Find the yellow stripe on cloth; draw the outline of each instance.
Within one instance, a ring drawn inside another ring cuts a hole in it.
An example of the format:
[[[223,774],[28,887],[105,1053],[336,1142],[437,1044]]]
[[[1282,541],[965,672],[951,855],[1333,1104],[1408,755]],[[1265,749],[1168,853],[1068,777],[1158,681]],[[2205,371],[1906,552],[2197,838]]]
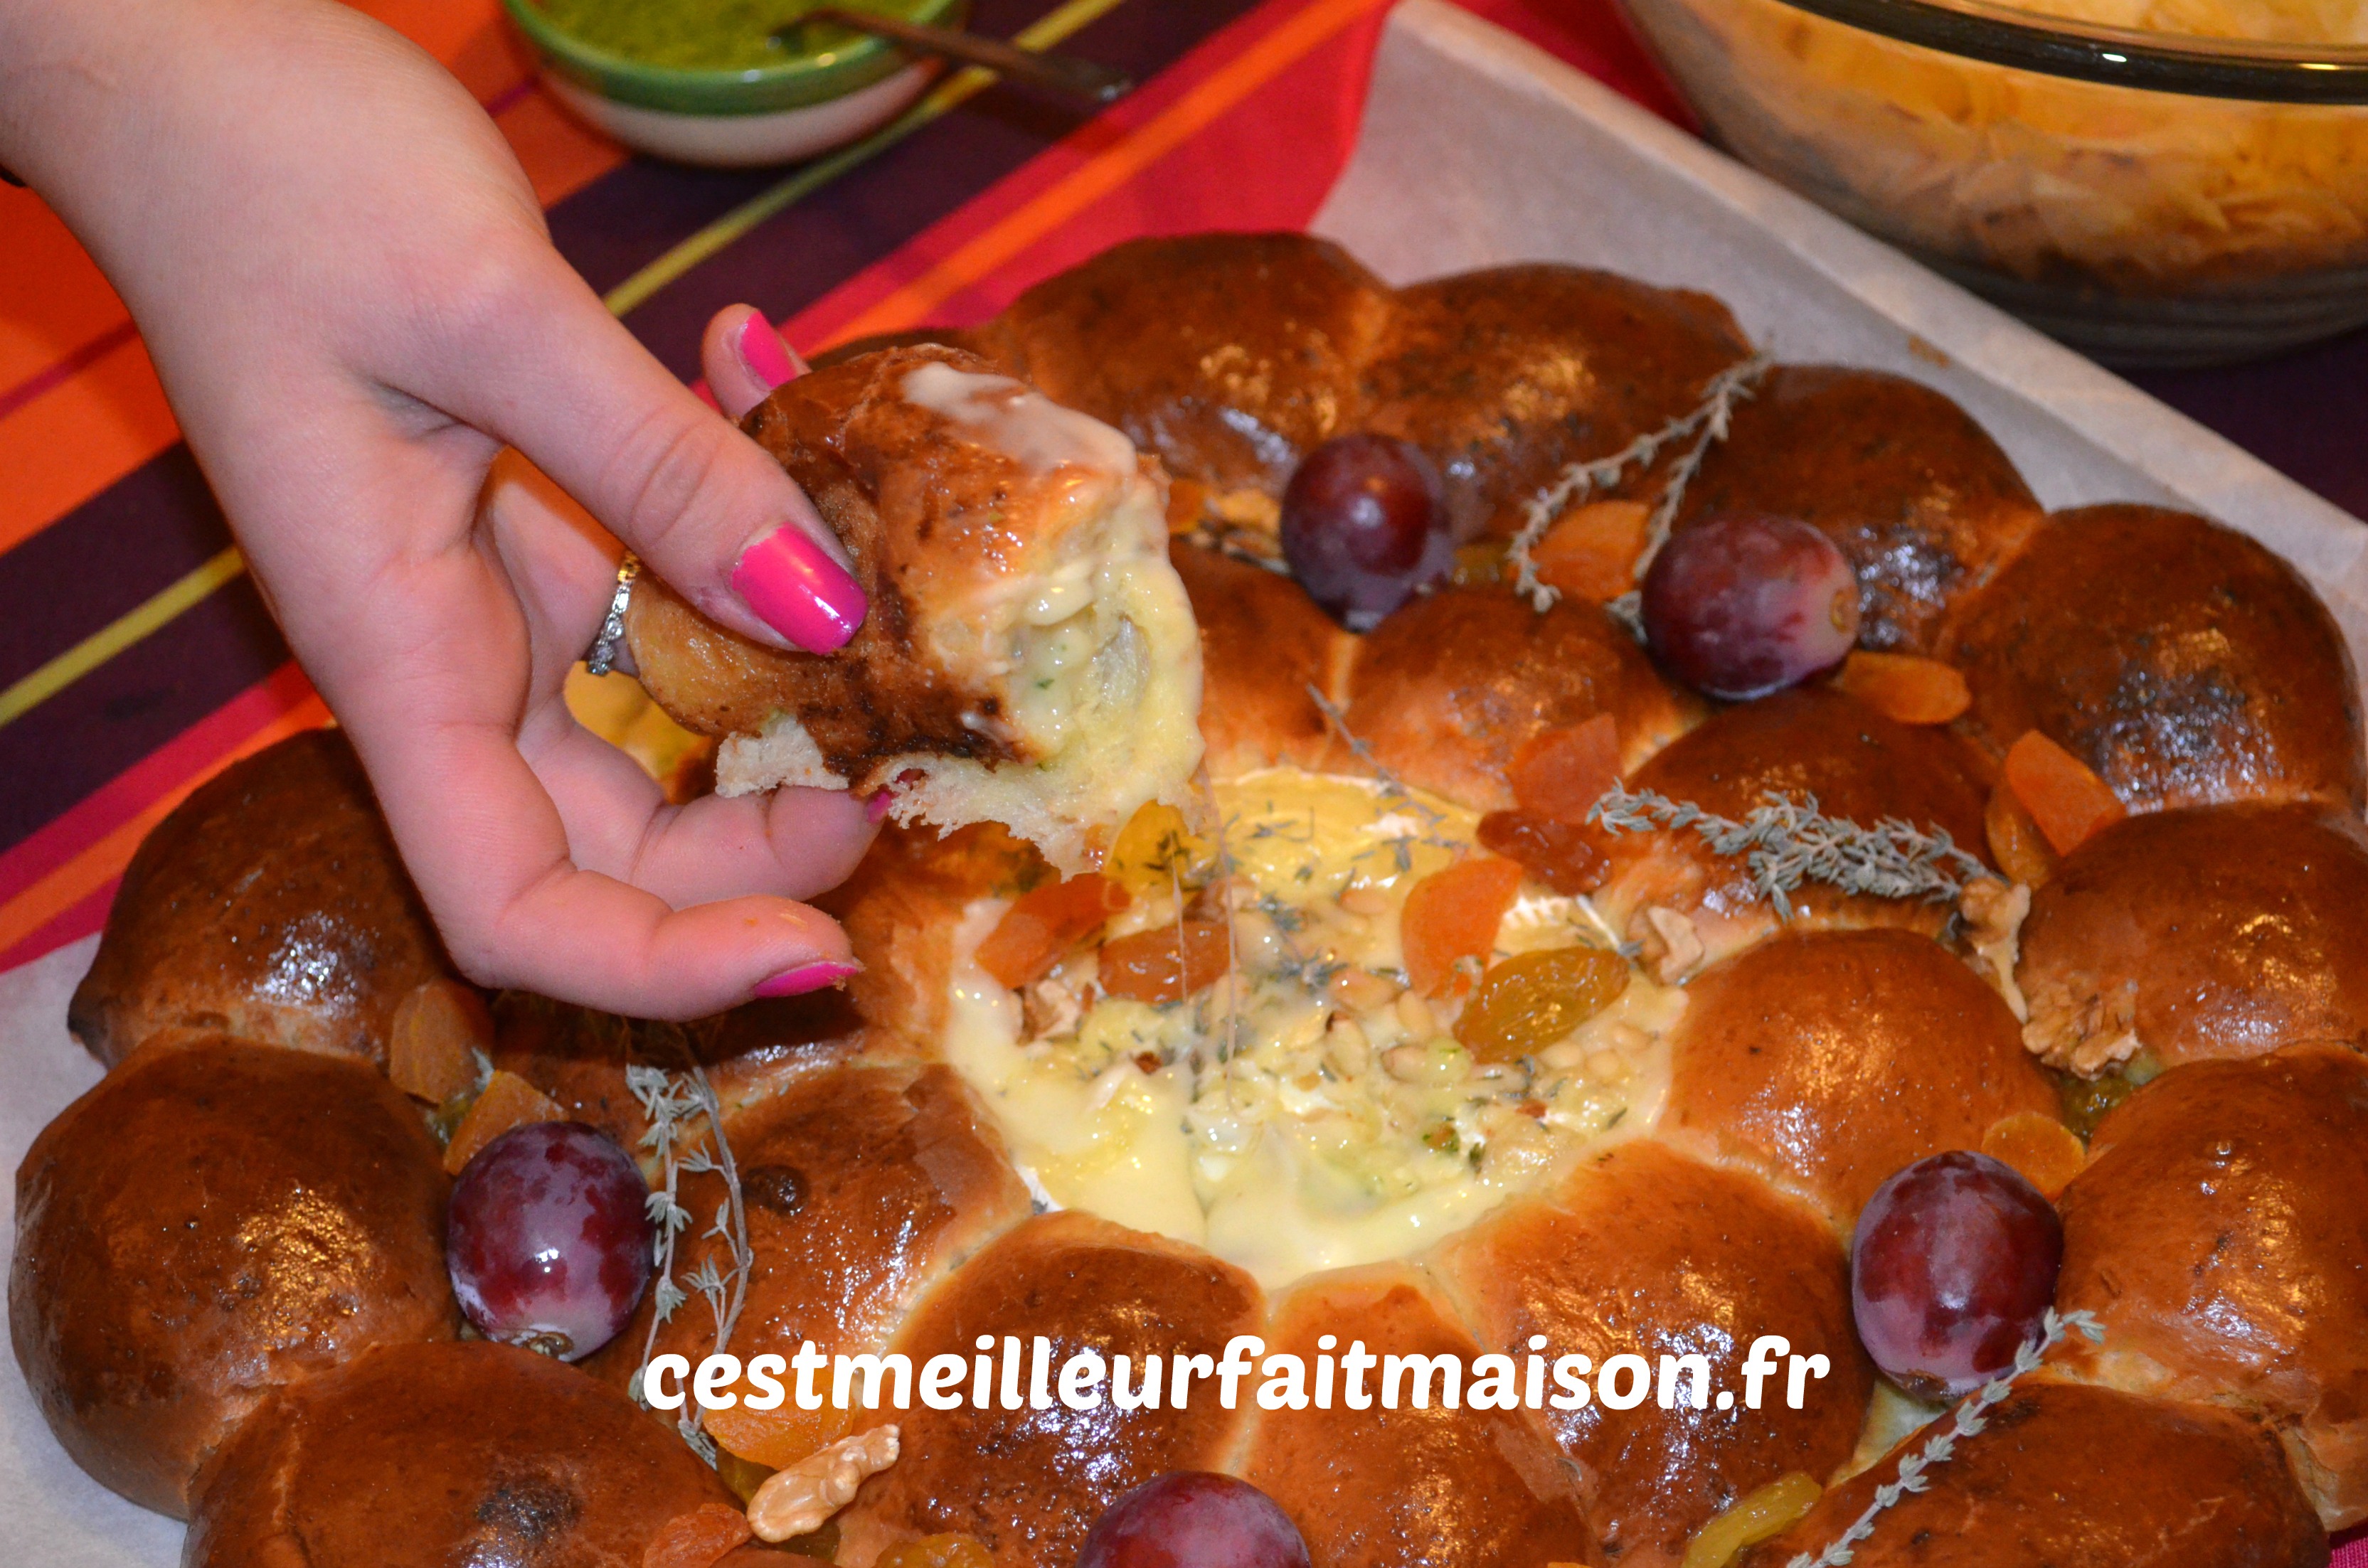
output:
[[[906,112],[874,134],[814,162],[682,241],[607,293],[603,303],[620,317],[760,224],[843,174],[893,146],[995,83],[997,74],[979,67],[967,67],[950,77]],[[1011,40],[1021,48],[1041,51],[1064,40],[1117,7],[1123,0],[1067,0]]]
[[[0,692],[0,725],[6,724],[199,604],[218,588],[245,573],[246,566],[236,546],[226,549],[151,598]]]

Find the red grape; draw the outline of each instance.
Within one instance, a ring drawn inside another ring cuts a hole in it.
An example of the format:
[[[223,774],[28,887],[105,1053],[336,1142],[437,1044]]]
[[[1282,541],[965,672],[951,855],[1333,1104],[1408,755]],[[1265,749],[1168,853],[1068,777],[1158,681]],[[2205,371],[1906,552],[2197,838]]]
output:
[[[1178,1471],[1153,1478],[1117,1498],[1092,1527],[1078,1554],[1076,1568],[1310,1568],[1309,1550],[1295,1526],[1274,1501],[1247,1482],[1212,1472]]]
[[[490,1339],[535,1348],[573,1362],[614,1338],[630,1320],[652,1273],[654,1234],[646,1211],[649,1189],[632,1159],[614,1141],[582,1122],[552,1121],[518,1126],[492,1140],[469,1162],[453,1187],[448,1212],[447,1262],[456,1294],[467,1317]]]
[[[1421,587],[1447,574],[1453,565],[1453,544],[1444,516],[1437,471],[1418,448],[1393,437],[1360,433],[1334,437],[1311,450],[1292,475],[1281,502],[1281,544],[1292,574],[1315,602],[1353,631],[1370,630]]]
[[[1642,588],[1642,618],[1651,651],[1680,680],[1714,698],[1743,701],[1785,688],[1841,662],[1856,641],[1861,620],[1859,584],[1846,557],[1821,531],[1799,519],[1756,514],[1725,514],[1672,536],[1652,562]]]
[[[1968,1392],[2010,1367],[2018,1348],[2036,1336],[2055,1293],[2063,1251],[2063,1226],[2050,1203],[2013,1168],[1980,1153],[1958,1150],[1928,1157],[1895,1173],[1876,1190],[1859,1218],[1852,1244],[1852,1301],[1858,1334],[1873,1359],[1892,1381],[1919,1398],[1954,1397]]]

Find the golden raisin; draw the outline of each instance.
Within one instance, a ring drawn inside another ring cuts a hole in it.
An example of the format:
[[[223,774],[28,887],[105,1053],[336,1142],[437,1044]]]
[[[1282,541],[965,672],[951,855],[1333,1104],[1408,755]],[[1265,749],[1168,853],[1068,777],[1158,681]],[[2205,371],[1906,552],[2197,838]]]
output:
[[[1230,949],[1227,928],[1221,921],[1188,920],[1178,926],[1162,926],[1110,940],[1101,947],[1097,975],[1103,990],[1111,995],[1154,1004],[1182,1001],[1212,984],[1229,968]]]
[[[1554,820],[1525,811],[1490,812],[1480,819],[1476,836],[1483,848],[1518,863],[1534,880],[1559,894],[1577,895],[1592,892],[1607,880],[1611,863],[1601,848],[1600,831],[1589,824]]]
[[[1508,1062],[1534,1052],[1565,1036],[1618,997],[1628,984],[1628,964],[1616,954],[1586,946],[1522,954],[1491,967],[1455,1024],[1454,1036],[1478,1062]]]
[[[993,1568],[994,1559],[983,1542],[970,1536],[951,1533],[929,1536],[891,1546],[876,1559],[875,1568]]]

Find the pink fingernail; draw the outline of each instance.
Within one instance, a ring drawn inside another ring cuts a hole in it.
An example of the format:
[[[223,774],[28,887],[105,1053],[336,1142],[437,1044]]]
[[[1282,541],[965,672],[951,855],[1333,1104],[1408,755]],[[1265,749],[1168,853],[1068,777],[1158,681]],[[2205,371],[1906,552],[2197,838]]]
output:
[[[867,816],[873,824],[882,822],[888,816],[892,803],[891,791],[881,790],[873,794],[867,802]]]
[[[784,525],[746,549],[734,569],[731,583],[753,611],[778,633],[799,647],[815,653],[830,653],[847,644],[861,623],[869,603],[860,585],[811,538],[796,526]]]
[[[776,998],[804,994],[842,983],[860,971],[860,965],[845,961],[822,960],[806,964],[772,976],[753,988],[757,997]]]
[[[803,374],[805,368],[761,313],[751,313],[739,335],[739,350],[745,365],[768,389],[778,387]]]

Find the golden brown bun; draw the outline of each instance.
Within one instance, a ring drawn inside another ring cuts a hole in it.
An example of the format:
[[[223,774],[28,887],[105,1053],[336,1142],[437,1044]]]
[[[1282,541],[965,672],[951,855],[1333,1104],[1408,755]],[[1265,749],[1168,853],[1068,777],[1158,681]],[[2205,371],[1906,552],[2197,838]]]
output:
[[[1673,1080],[1660,1131],[1664,1137],[1701,1140],[1710,1153],[1743,1158],[1807,1194],[1847,1227],[1875,1187],[1900,1167],[1933,1153],[1980,1147],[1985,1130],[2013,1111],[2057,1112],[2057,1093],[2021,1045],[2016,1019],[1999,996],[1948,949],[1926,937],[1895,929],[1782,934],[1709,968],[1689,983],[1687,1009],[1670,1032]]]
[[[2163,1064],[2261,1054],[2290,1043],[2317,1040],[2368,1050],[2368,854],[2356,826],[2305,804],[2201,808],[2135,816],[2104,830],[2079,846],[2035,893],[2021,932],[2018,979],[2030,1006],[2032,1045],[2057,1065],[2094,1067],[2132,1037]]]
[[[1664,682],[1630,636],[1596,606],[1563,601],[1541,615],[1507,587],[1451,587],[1410,602],[1363,640],[1351,672],[1348,728],[1404,780],[1484,811],[1512,807],[1507,772],[1520,745],[1543,730],[1578,724],[1602,712],[1613,715],[1625,758],[1633,765],[1668,743],[1699,716],[1699,705]]]
[[[2055,515],[1988,588],[1964,605],[1944,655],[1963,668],[1974,692],[1968,727],[1997,753],[2035,728],[2087,763],[2133,812],[2245,800],[2317,799],[2360,812],[2368,793],[2358,675],[2339,626],[2294,567],[2248,537],[2192,515],[2145,506],[2100,506]]]
[[[1794,1355],[1827,1357],[1828,1375],[1805,1386],[1803,1410],[1785,1409],[1783,1374],[1766,1385],[1761,1409],[1693,1410],[1680,1393],[1679,1409],[1662,1412],[1651,1399],[1633,1411],[1610,1411],[1594,1400],[1576,1411],[1547,1410],[1544,1418],[1588,1482],[1588,1511],[1604,1535],[1605,1554],[1623,1566],[1676,1564],[1692,1533],[1746,1493],[1796,1469],[1822,1478],[1850,1456],[1859,1435],[1873,1377],[1852,1330],[1847,1270],[1839,1239],[1811,1210],[1772,1191],[1756,1176],[1705,1166],[1653,1142],[1632,1142],[1588,1162],[1543,1199],[1520,1199],[1444,1246],[1440,1267],[1486,1347],[1525,1357],[1531,1335],[1545,1336],[1544,1356],[1586,1355],[1599,1370],[1609,1357],[1634,1352],[1657,1371],[1662,1355],[1704,1355],[1713,1390],[1741,1391],[1740,1368],[1756,1335],[1783,1335]]]
[[[1964,595],[1981,586],[2044,520],[2040,506],[2005,453],[1959,405],[1935,389],[1889,373],[1835,366],[1778,366],[1736,411],[1726,440],[1713,447],[1685,494],[1679,529],[1722,512],[1762,512],[1799,517],[1822,529],[1851,562],[1861,584],[1863,617],[1859,642],[1867,648],[1929,653],[1937,643],[1944,616]]]
[[[1304,451],[1338,433],[1358,427],[1345,419],[1357,402],[1356,377],[1384,328],[1394,304],[1389,289],[1337,245],[1301,233],[1217,233],[1125,242],[1025,291],[1003,314],[969,335],[976,347],[1056,401],[1115,426],[1177,473],[1223,492],[1250,490],[1277,496]]]
[[[1338,1373],[1328,1409],[1311,1408],[1258,1412],[1240,1473],[1279,1503],[1306,1538],[1314,1568],[1391,1568],[1416,1561],[1438,1568],[1512,1568],[1604,1562],[1580,1500],[1579,1479],[1554,1446],[1513,1412],[1447,1408],[1441,1383],[1432,1381],[1429,1408],[1414,1408],[1411,1382],[1401,1383],[1395,1409],[1383,1409],[1381,1369],[1363,1374],[1369,1409],[1349,1410],[1345,1369]],[[1468,1392],[1479,1349],[1420,1275],[1402,1265],[1325,1275],[1298,1288],[1277,1305],[1267,1349],[1301,1357],[1312,1379],[1321,1356],[1341,1357],[1357,1341],[1376,1356],[1460,1357]],[[1337,1336],[1337,1346],[1318,1348],[1325,1335]]]
[[[186,1568],[640,1568],[650,1540],[675,1517],[709,1504],[737,1507],[732,1494],[686,1446],[617,1392],[575,1369],[511,1346],[474,1342],[381,1349],[281,1392],[241,1429],[200,1483],[182,1561]]]
[[[1335,703],[1358,641],[1327,618],[1292,579],[1241,561],[1179,542],[1171,555],[1188,591],[1201,636],[1203,687],[1201,724],[1210,772],[1220,778],[1281,763],[1320,769],[1335,743],[1332,728],[1307,689],[1312,685]]]
[[[948,1067],[866,1065],[826,1069],[793,1079],[776,1095],[728,1119],[725,1129],[740,1175],[754,1267],[731,1349],[744,1359],[770,1351],[788,1358],[809,1338],[826,1355],[878,1353],[915,1298],[949,1268],[1030,1213],[1030,1198],[959,1078]],[[843,1435],[858,1414],[825,1405],[811,1413],[786,1403],[749,1427],[747,1413],[720,1412],[708,1416],[710,1429],[743,1456],[785,1466]],[[646,1298],[632,1324],[589,1367],[598,1374],[625,1387],[641,1362],[653,1309]],[[694,1363],[713,1348],[713,1325],[705,1313],[685,1311],[660,1328],[653,1353],[679,1353]],[[727,1197],[719,1176],[680,1176],[679,1201],[696,1216],[712,1215]],[[678,1270],[695,1273],[705,1259],[728,1273],[732,1260],[720,1240],[700,1235],[678,1242]],[[748,1452],[757,1428],[771,1452]]]
[[[190,795],[148,834],[128,867],[93,964],[69,1004],[68,1027],[91,1053],[112,1065],[156,1030],[176,1027],[221,1029],[252,1040],[383,1062],[393,1012],[413,987],[454,972],[395,849],[353,748],[342,731],[327,729],[298,733],[230,767]]]
[[[2060,1199],[2066,1242],[2058,1304],[2096,1312],[2105,1328],[2096,1375],[2149,1392],[2253,1405],[2291,1426],[2308,1460],[2302,1476],[2329,1529],[2368,1518],[2368,1062],[2348,1051],[2305,1046],[2253,1061],[2204,1062],[2175,1069],[2145,1086],[2104,1119],[2092,1141],[2090,1161]]]
[[[902,1453],[894,1466],[872,1477],[841,1516],[839,1562],[848,1568],[868,1568],[881,1551],[901,1540],[945,1531],[969,1534],[987,1544],[1000,1568],[1070,1568],[1087,1531],[1107,1505],[1133,1486],[1167,1471],[1218,1469],[1243,1416],[1219,1406],[1215,1383],[1194,1381],[1185,1408],[1117,1412],[1107,1396],[1090,1411],[960,1408],[881,1413],[862,1425],[891,1419],[900,1427]],[[1222,1354],[1228,1337],[1257,1331],[1264,1303],[1250,1278],[1194,1247],[1129,1231],[1075,1210],[1037,1216],[995,1243],[926,1297],[896,1344],[917,1369],[937,1353],[973,1358],[978,1335],[1017,1336],[1025,1357],[1036,1335],[1050,1338],[1053,1370],[1082,1348],[1132,1356],[1138,1384],[1146,1354]]]
[[[1386,337],[1362,377],[1363,412],[1344,428],[1363,428],[1409,440],[1427,450],[1440,472],[1449,519],[1458,539],[1511,536],[1524,522],[1520,503],[1553,483],[1569,462],[1604,458],[1697,405],[1704,384],[1750,349],[1724,303],[1703,293],[1660,289],[1611,273],[1549,263],[1494,267],[1415,284],[1399,291]]]
[[[2239,1415],[2202,1405],[2162,1403],[2078,1384],[2035,1380],[2023,1383],[1987,1415],[1986,1430],[1956,1441],[1952,1458],[1929,1471],[1930,1485],[1877,1516],[1872,1537],[1853,1546],[1852,1568],[2321,1568],[2328,1560],[2328,1542],[2271,1437]],[[1896,1472],[1889,1458],[1829,1492],[1797,1526],[1743,1555],[1736,1568],[1782,1568],[1797,1554],[1820,1552],[1842,1535]],[[1921,1449],[1930,1428],[1910,1437],[1896,1452]]]
[[[895,817],[951,827],[983,820],[1003,821],[1075,869],[1146,800],[1179,794],[1198,760],[1199,653],[1184,593],[1167,560],[1167,526],[1158,475],[1116,431],[1046,401],[961,348],[891,347],[819,370],[779,387],[743,421],[747,433],[777,459],[847,547],[869,606],[851,642],[829,656],[765,647],[722,628],[657,581],[635,589],[625,623],[642,682],[667,712],[693,731],[725,737],[717,757],[718,790],[726,795],[790,785],[891,792]]]
[[[10,1324],[18,1363],[57,1439],[90,1475],[142,1506],[184,1517],[195,1470],[273,1387],[342,1362],[374,1345],[451,1338],[458,1325],[442,1246],[448,1183],[420,1116],[377,1073],[361,1063],[207,1034],[157,1038],[71,1105],[37,1137],[17,1176],[17,1246],[10,1277]]]
[[[1959,849],[1986,859],[1983,818],[1986,795],[1974,757],[1946,733],[1900,724],[1827,687],[1801,687],[1725,710],[1662,750],[1634,772],[1628,784],[1741,822],[1773,791],[1801,803],[1813,794],[1823,814],[1871,827],[1884,818],[1900,818],[1924,831],[1945,830]],[[1606,835],[1612,869],[1595,903],[1612,928],[1649,941],[1646,910],[1657,906],[1688,916],[1713,960],[1777,928],[1778,915],[1758,892],[1743,858],[1714,857],[1692,831]],[[1790,894],[1796,925],[1805,927],[1885,926],[1936,936],[1951,917],[1952,903],[1849,894],[1825,882],[1806,881]]]

